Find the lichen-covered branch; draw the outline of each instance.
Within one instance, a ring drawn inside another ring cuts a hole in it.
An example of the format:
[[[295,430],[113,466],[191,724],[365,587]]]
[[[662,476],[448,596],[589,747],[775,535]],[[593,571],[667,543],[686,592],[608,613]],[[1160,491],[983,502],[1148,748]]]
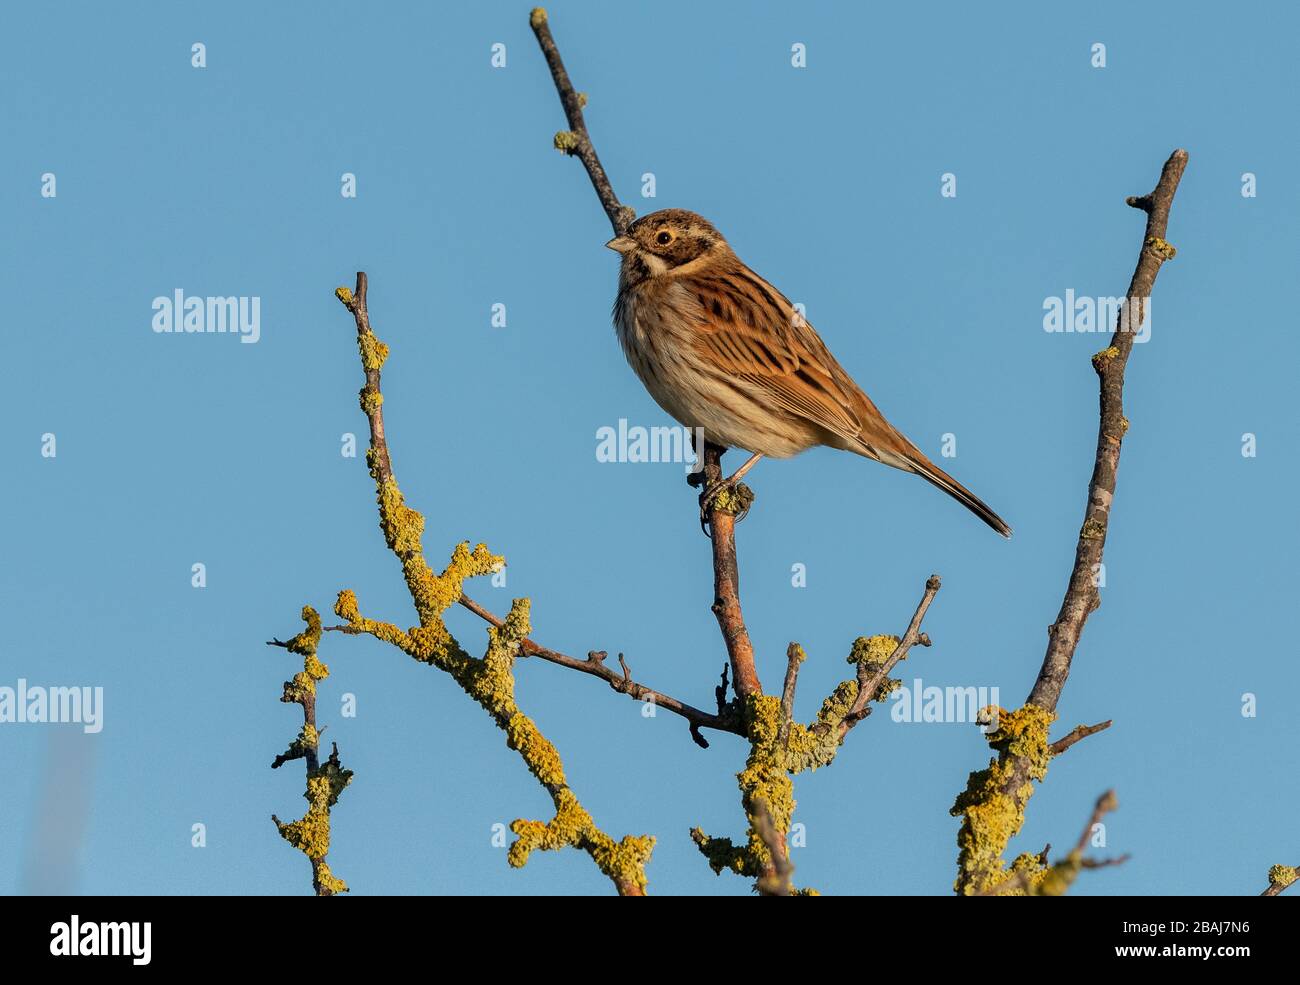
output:
[[[924,596],[903,637],[884,635],[857,638],[847,659],[858,668],[854,678],[841,682],[824,701],[814,721],[806,726],[792,720],[797,671],[805,656],[802,647],[792,642],[787,652],[787,672],[782,696],[751,694],[740,703],[750,751],[743,771],[736,776],[749,826],[745,842],[738,845],[730,839],[710,836],[697,827],[690,835],[716,874],[725,870],[754,879],[760,892],[789,882],[787,838],[795,805],[791,776],[827,765],[834,760],[848,730],[870,712],[869,702],[884,700],[900,683],[887,675],[916,643],[931,644],[919,627],[941,583],[936,575],[927,581]],[[793,895],[812,895],[813,890],[794,890]]]
[[[1300,866],[1288,866],[1279,864],[1271,867],[1268,872],[1269,886],[1259,895],[1269,897],[1279,895],[1283,892],[1300,878]]]
[[[1082,870],[1101,868],[1124,863],[1128,859],[1127,855],[1105,859],[1094,859],[1083,856],[1096,827],[1105,815],[1119,807],[1114,790],[1103,793],[1096,803],[1091,816],[1072,850],[1060,861],[1049,864],[1047,857],[1050,846],[1037,856],[1027,853],[1018,857],[1013,863],[1010,878],[975,894],[994,896],[1060,896],[1065,894]]]
[[[889,675],[897,664],[906,657],[911,647],[917,645],[928,647],[932,644],[927,634],[919,630],[929,608],[941,586],[941,579],[936,573],[927,580],[923,596],[902,638],[892,638],[895,644],[885,659],[878,662],[871,658],[873,653],[879,653],[879,644],[874,651],[869,645],[862,652],[862,658],[855,661],[851,656],[850,662],[856,662],[858,667],[858,692],[840,727],[841,736],[871,712],[870,702],[876,700],[882,687],[888,683]]]
[[[989,740],[999,754],[986,769],[971,774],[966,791],[958,797],[952,812],[964,819],[958,834],[959,856],[956,891],[969,895],[983,892],[1000,881],[1005,865],[1003,858],[1008,842],[1020,829],[1035,780],[1042,781],[1053,750],[1047,737],[1087,616],[1101,604],[1095,576],[1102,561],[1123,438],[1130,424],[1123,412],[1123,386],[1126,366],[1158,273],[1177,251],[1165,240],[1170,209],[1189,156],[1179,148],[1167,159],[1155,189],[1148,195],[1127,199],[1127,204],[1146,213],[1147,219],[1137,263],[1110,345],[1092,358],[1100,386],[1099,428],[1094,467],[1089,486],[1084,520],[1077,540],[1075,560],[1058,618],[1049,630],[1049,643],[1042,666],[1024,707],[1013,713],[1004,713]],[[1077,729],[1059,743],[1061,752],[1088,732]]]
[[[372,333],[367,306],[367,276],[358,272],[355,292],[341,286],[335,294],[354,316],[365,381],[359,400],[369,422],[371,438],[367,461],[376,484],[380,526],[388,546],[400,562],[419,622],[408,630],[364,617],[352,590],[340,591],[333,611],[346,623],[346,632],[367,634],[397,647],[414,659],[444,671],[490,715],[507,736],[507,745],[517,752],[551,798],[555,813],[550,821],[515,820],[511,827],[517,838],[507,854],[511,866],[523,867],[532,851],[573,847],[587,853],[622,895],[644,895],[646,883],[645,869],[655,842],[650,836],[626,836],[617,842],[602,831],[568,785],[559,753],[516,704],[513,665],[529,632],[529,600],[515,599],[508,615],[489,627],[487,652],[479,659],[466,652],[444,624],[443,613],[462,598],[465,580],[497,571],[506,563],[481,544],[471,550],[465,542],[456,547],[445,570],[435,574],[425,559],[422,543],[424,517],[406,504],[395,477],[385,437],[380,373],[389,348]]]
[[[272,763],[273,769],[300,758],[305,760],[308,809],[302,818],[291,822],[283,822],[273,813],[272,819],[282,837],[291,845],[304,853],[311,863],[313,888],[317,896],[331,896],[348,890],[346,884],[332,874],[326,858],[330,845],[330,812],[344,788],[351,782],[353,772],[342,768],[336,743],[324,765],[319,760],[319,731],[316,719],[316,685],[329,675],[328,667],[316,656],[322,630],[320,617],[312,607],[304,606],[301,615],[307,628],[287,641],[273,640],[267,644],[280,647],[303,657],[304,668],[284,685],[281,701],[301,705],[304,722],[299,734],[284,753],[277,755]]]

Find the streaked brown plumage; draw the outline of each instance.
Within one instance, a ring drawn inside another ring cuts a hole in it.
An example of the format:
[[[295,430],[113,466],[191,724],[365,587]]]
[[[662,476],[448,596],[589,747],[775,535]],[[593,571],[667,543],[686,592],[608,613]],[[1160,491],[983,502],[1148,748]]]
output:
[[[919,475],[957,499],[999,533],[1010,537],[1010,528],[989,507],[931,461],[889,423],[828,350],[818,335],[779,291],[748,268],[707,220],[686,210],[667,209],[644,216],[606,245],[622,254],[618,295],[614,307],[614,321],[626,358],[659,405],[685,427],[702,427],[709,441],[720,446],[745,449],[757,455],[785,458],[819,444],[840,448]]]

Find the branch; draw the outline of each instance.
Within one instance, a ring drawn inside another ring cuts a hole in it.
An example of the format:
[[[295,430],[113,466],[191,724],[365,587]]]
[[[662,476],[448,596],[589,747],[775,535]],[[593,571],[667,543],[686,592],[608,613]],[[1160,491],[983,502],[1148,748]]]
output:
[[[359,403],[369,422],[371,441],[366,458],[376,486],[380,523],[388,547],[399,560],[420,624],[408,631],[363,617],[353,591],[340,592],[333,611],[348,624],[341,631],[354,634],[365,633],[397,646],[413,658],[447,672],[507,735],[507,746],[516,751],[551,798],[556,813],[550,822],[518,819],[510,826],[518,838],[509,850],[509,864],[523,867],[533,850],[551,850],[572,846],[586,852],[622,895],[645,895],[645,868],[654,846],[654,838],[626,836],[617,842],[599,828],[568,785],[559,753],[516,704],[513,663],[529,630],[527,598],[515,599],[508,617],[489,628],[489,646],[483,658],[472,657],[458,643],[443,623],[443,613],[462,597],[464,580],[499,570],[506,563],[480,543],[472,552],[465,542],[457,546],[445,571],[435,575],[425,559],[422,543],[424,516],[406,505],[396,481],[385,437],[380,372],[389,348],[374,335],[367,312],[367,275],[358,271],[355,293],[341,286],[335,294],[354,317],[365,380]]]
[[[691,735],[702,748],[708,748],[708,744],[699,733],[699,728],[708,728],[743,736],[743,727],[734,717],[708,713],[651,688],[632,681],[629,675],[617,673],[603,663],[607,655],[605,651],[591,651],[586,659],[580,659],[541,646],[530,639],[520,640],[522,655],[538,657],[546,661],[597,677],[607,682],[614,691],[626,694],[638,701],[648,700],[657,706],[683,717],[691,724]],[[493,626],[503,626],[503,620],[467,596],[461,594],[460,604]]]
[[[787,746],[790,729],[792,723],[795,694],[799,669],[806,657],[804,650],[798,643],[790,642],[787,651],[787,669],[783,684],[781,703],[781,724],[777,740],[782,747]]]
[[[1077,540],[1075,560],[1058,618],[1049,630],[1049,644],[1039,674],[1024,706],[1015,712],[1000,712],[1000,727],[987,738],[998,754],[987,769],[971,773],[966,790],[957,798],[951,813],[965,816],[959,835],[959,872],[955,888],[966,895],[978,893],[997,883],[1004,868],[1002,856],[1011,837],[1020,831],[1034,780],[1042,781],[1057,744],[1062,752],[1085,735],[1072,735],[1051,746],[1046,740],[1086,619],[1101,603],[1093,575],[1102,560],[1123,438],[1130,424],[1123,413],[1123,389],[1125,369],[1159,270],[1177,252],[1165,239],[1170,209],[1188,159],[1187,151],[1178,148],[1166,161],[1155,189],[1148,195],[1126,199],[1128,205],[1146,212],[1147,220],[1138,259],[1109,347],[1092,357],[1100,388],[1099,428],[1093,473],[1089,483],[1085,517]]]
[[[272,819],[281,835],[290,845],[301,850],[311,862],[313,890],[317,896],[332,896],[348,890],[346,884],[332,874],[326,860],[330,844],[330,809],[351,780],[354,772],[342,768],[336,743],[323,768],[319,760],[319,735],[316,719],[316,683],[328,677],[329,669],[316,655],[322,630],[320,617],[312,607],[304,606],[301,616],[308,628],[287,641],[274,639],[266,644],[280,647],[303,657],[304,669],[284,684],[281,702],[299,704],[303,711],[304,724],[298,735],[285,752],[276,756],[271,768],[277,769],[285,763],[300,758],[306,761],[306,792],[309,808],[302,819],[284,823],[273,813]]]
[[[748,697],[762,695],[763,691],[756,671],[754,650],[744,621],[739,592],[739,579],[735,539],[735,525],[737,518],[748,510],[754,499],[752,491],[742,483],[732,489],[726,490],[712,499],[707,512],[707,521],[713,556],[715,598],[711,608],[717,619],[731,665],[733,689],[742,702]],[[707,491],[722,480],[721,457],[725,450],[706,442],[703,455],[702,485]]]
[[[634,210],[621,204],[617,198],[588,133],[582,110],[587,101],[585,94],[575,92],[551,33],[545,8],[538,7],[531,12],[530,23],[549,68],[569,125],[569,130],[555,134],[555,148],[565,153],[579,158],[583,164],[616,236],[622,235],[635,217]]]

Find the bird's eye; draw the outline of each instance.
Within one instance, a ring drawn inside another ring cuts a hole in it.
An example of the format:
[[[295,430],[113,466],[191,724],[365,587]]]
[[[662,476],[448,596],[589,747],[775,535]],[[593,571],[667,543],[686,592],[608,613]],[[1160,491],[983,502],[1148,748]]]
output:
[[[659,232],[655,240],[661,245],[667,245],[673,240],[673,234],[666,230]]]

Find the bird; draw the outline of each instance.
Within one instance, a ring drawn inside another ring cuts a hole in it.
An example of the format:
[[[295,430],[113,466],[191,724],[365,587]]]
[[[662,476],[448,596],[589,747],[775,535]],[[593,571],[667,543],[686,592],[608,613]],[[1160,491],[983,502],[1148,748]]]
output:
[[[735,473],[706,491],[706,496],[734,486],[761,458],[787,458],[818,445],[847,451],[920,476],[950,495],[1005,538],[1012,535],[1009,525],[973,493],[938,466],[896,429],[837,361],[799,308],[739,258],[722,234],[707,219],[690,211],[670,208],[639,217],[605,245],[621,255],[618,289],[611,315],[626,360],[659,406],[686,428],[701,428],[712,445],[749,451],[750,457]]]

